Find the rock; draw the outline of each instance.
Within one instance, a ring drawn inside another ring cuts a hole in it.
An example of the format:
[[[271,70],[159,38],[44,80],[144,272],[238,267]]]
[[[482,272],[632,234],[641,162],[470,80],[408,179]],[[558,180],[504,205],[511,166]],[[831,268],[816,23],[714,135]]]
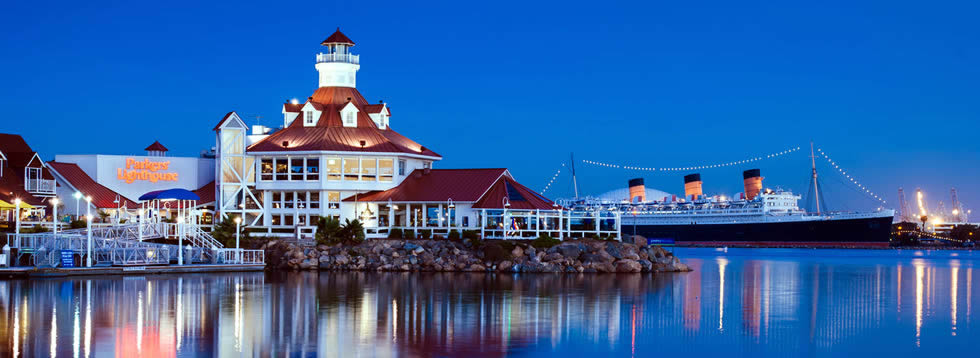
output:
[[[537,250],[532,246],[528,246],[527,249],[524,250],[526,256],[527,255],[529,257],[535,257],[537,254]]]
[[[647,245],[647,239],[644,237],[640,235],[632,235],[628,241],[632,243],[639,247],[643,247]]]
[[[408,260],[410,265],[416,265],[418,264],[418,260],[417,256],[410,256]]]
[[[524,251],[521,247],[517,246],[515,246],[513,250],[511,252],[512,257],[516,258],[521,257],[524,255]]]
[[[402,271],[410,271],[410,266],[407,264],[403,264],[399,266],[399,269]]]
[[[497,270],[503,272],[508,272],[508,270],[512,268],[513,264],[511,261],[505,260],[500,262],[497,266]]]
[[[305,270],[306,270],[318,267],[317,261],[315,261],[312,259],[307,259],[303,261],[299,264],[299,268]]]
[[[601,249],[598,253],[598,255],[600,259],[599,261],[606,262],[612,262],[616,260],[616,257],[612,255],[604,249]]]
[[[486,267],[484,265],[478,264],[474,264],[469,267],[468,271],[475,272],[479,272],[486,271]]]
[[[568,243],[555,246],[557,252],[559,252],[563,257],[574,259],[578,259],[579,257],[585,249],[584,245],[579,243]]]
[[[402,247],[403,249],[407,251],[411,251],[417,248],[418,248],[422,247],[416,244],[406,242]]]
[[[639,255],[635,252],[628,252],[623,255],[623,259],[634,260],[639,260],[641,259]]]
[[[411,250],[411,253],[414,255],[418,255],[424,252],[425,250],[424,248],[420,247],[416,247],[415,249]]]
[[[642,268],[641,264],[636,261],[632,260],[625,259],[617,262],[616,265],[616,271],[622,273],[637,273],[641,272]]]
[[[593,265],[594,268],[596,272],[609,273],[615,273],[616,271],[616,267],[610,262],[600,262],[602,263],[597,263]]]
[[[609,255],[618,260],[623,258],[623,255],[619,247],[619,245],[613,244],[607,244],[604,250],[609,254]]]
[[[341,255],[337,255],[334,259],[335,264],[340,265],[345,265],[349,263],[350,259],[348,255],[344,254],[339,254]]]
[[[322,245],[317,245],[317,250],[320,251],[326,251],[330,248],[326,245],[320,244]]]
[[[392,252],[390,256],[394,258],[398,258],[402,255],[397,251],[393,251],[395,252]]]
[[[548,262],[559,260],[564,258],[564,256],[557,252],[552,252],[554,253],[549,253],[542,257],[541,261]]]
[[[641,266],[641,272],[651,272],[653,269],[653,264],[651,261],[647,260],[642,260],[642,259],[637,261]]]

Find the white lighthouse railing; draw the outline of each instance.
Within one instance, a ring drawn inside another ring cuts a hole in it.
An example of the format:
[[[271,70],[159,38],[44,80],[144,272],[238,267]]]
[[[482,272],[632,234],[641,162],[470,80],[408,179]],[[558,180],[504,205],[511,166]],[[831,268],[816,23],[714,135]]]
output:
[[[339,62],[343,62],[355,64],[359,64],[359,55],[350,54],[348,53],[344,54],[336,53],[319,53],[316,57],[317,64],[318,63]]]

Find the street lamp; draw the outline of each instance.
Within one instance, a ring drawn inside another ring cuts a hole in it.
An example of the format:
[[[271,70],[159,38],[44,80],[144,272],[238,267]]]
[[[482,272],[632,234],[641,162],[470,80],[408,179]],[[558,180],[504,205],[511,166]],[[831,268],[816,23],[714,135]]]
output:
[[[91,214],[86,216],[87,224],[87,258],[86,263],[87,267],[92,267],[92,243],[93,245],[92,236],[92,230],[91,226],[92,222],[92,218]]]
[[[241,252],[239,243],[240,239],[240,225],[242,220],[241,216],[237,216],[234,220],[236,224],[236,263],[242,264],[241,263]]]
[[[15,236],[19,243],[20,227],[20,211],[21,199],[17,198],[16,197],[14,201],[15,205]]]
[[[86,203],[87,201],[86,210],[86,216],[91,217],[91,211],[90,213],[92,197],[90,196],[86,196],[85,199]]]
[[[53,235],[57,235],[58,223],[58,215],[57,211],[60,200],[56,197],[55,197],[50,200],[53,208],[52,224],[53,224],[52,232],[53,230]]]
[[[76,213],[75,218],[77,219],[79,216],[79,205],[80,207],[79,201],[82,196],[82,194],[78,191],[76,191],[73,195],[73,196],[76,200]]]

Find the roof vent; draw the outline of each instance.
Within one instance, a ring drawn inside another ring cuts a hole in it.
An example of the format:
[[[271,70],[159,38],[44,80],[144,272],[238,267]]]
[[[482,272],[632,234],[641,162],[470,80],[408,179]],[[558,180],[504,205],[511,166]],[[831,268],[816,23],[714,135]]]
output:
[[[425,146],[420,146],[419,152],[422,153],[420,152],[425,152],[426,149]]]
[[[363,148],[366,146],[366,141],[364,140],[360,140],[359,143],[362,149]]]
[[[289,142],[287,141],[282,141],[282,147],[287,148],[289,146]]]
[[[351,97],[347,97],[347,101],[350,102],[351,102],[352,98]]]

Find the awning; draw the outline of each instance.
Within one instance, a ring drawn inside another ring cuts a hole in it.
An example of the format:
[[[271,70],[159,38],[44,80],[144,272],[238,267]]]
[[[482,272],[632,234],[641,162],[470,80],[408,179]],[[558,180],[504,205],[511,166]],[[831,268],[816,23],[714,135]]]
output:
[[[0,200],[0,209],[15,209],[16,205],[12,203],[9,203],[3,200]],[[27,203],[22,201],[20,204],[20,208],[23,209],[32,209],[36,207]]]
[[[185,189],[167,189],[169,190],[151,191],[139,197],[138,201],[157,200],[192,200],[196,201],[201,200],[199,196],[193,192]]]

